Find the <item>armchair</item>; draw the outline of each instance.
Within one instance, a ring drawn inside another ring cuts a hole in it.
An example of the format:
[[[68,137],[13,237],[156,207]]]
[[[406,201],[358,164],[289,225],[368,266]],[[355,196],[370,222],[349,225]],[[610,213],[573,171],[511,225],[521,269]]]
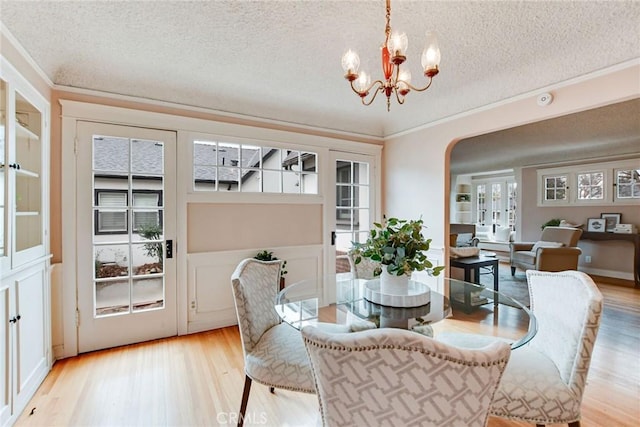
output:
[[[510,258],[511,274],[514,275],[517,267],[527,270],[533,270],[554,272],[568,270],[577,270],[578,260],[581,250],[577,247],[577,243],[582,233],[582,229],[567,227],[546,227],[543,231],[539,242],[512,242],[510,245]]]

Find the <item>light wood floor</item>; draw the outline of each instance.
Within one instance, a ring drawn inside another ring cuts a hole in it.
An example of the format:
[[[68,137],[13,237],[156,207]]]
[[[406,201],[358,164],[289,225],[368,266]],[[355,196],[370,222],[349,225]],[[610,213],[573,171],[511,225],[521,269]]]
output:
[[[18,421],[16,426],[175,426],[234,425],[241,397],[244,378],[241,346],[237,327],[229,327],[203,333],[161,340],[96,352],[58,361]],[[593,357],[582,408],[582,427],[609,426],[640,426],[640,290],[598,283],[605,297],[605,309]],[[315,426],[317,421],[317,401],[314,395],[277,390],[271,395],[266,387],[254,383],[248,404],[246,425],[279,426]],[[491,417],[490,427],[525,426],[530,425]]]

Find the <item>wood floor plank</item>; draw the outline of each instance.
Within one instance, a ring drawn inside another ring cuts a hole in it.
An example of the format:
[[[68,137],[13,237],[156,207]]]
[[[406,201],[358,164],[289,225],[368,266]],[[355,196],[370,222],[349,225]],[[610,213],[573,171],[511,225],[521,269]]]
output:
[[[16,426],[194,426],[235,425],[244,381],[242,350],[236,326],[191,335],[171,338],[90,353],[58,361],[17,422]],[[619,426],[637,427],[640,414],[640,289],[597,283],[605,298],[605,308],[600,331],[595,348],[582,408],[582,427]],[[247,408],[248,419],[245,425],[281,426],[315,426],[318,418],[317,396],[278,390],[273,394],[269,393],[268,388],[254,383]],[[489,427],[526,426],[530,424],[490,417]]]

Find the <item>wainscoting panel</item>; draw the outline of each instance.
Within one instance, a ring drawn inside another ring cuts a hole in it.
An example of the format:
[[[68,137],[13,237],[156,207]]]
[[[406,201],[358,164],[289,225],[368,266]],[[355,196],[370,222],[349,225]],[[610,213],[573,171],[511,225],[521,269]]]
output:
[[[231,287],[231,275],[240,261],[246,258],[250,258],[263,249],[273,252],[274,256],[287,261],[286,269],[288,273],[284,276],[287,284],[307,279],[313,279],[319,277],[323,270],[323,254],[322,245],[267,248],[259,248],[251,250],[224,251],[189,254],[187,259],[188,277],[188,334],[237,324],[237,320]]]

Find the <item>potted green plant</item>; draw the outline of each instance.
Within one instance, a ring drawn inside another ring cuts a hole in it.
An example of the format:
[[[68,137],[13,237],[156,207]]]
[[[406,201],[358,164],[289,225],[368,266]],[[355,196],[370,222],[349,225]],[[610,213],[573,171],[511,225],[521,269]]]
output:
[[[562,220],[557,218],[554,218],[544,223],[541,227],[542,230],[548,226],[559,226]]]
[[[272,251],[262,250],[255,255],[254,258],[255,259],[263,261],[271,261],[280,260],[274,256]],[[287,261],[282,259],[282,264],[280,272],[280,289],[283,289],[285,285],[285,276],[288,272],[286,269]]]
[[[422,219],[414,220],[406,220],[383,217],[382,223],[373,223],[374,227],[370,232],[368,239],[363,243],[353,242],[354,261],[356,265],[361,262],[363,257],[369,258],[374,261],[380,262],[382,266],[380,274],[382,281],[388,276],[402,277],[407,283],[412,271],[425,271],[434,276],[438,276],[445,266],[434,267],[427,257],[425,252],[429,250],[431,240],[424,237],[421,231],[424,227]]]

